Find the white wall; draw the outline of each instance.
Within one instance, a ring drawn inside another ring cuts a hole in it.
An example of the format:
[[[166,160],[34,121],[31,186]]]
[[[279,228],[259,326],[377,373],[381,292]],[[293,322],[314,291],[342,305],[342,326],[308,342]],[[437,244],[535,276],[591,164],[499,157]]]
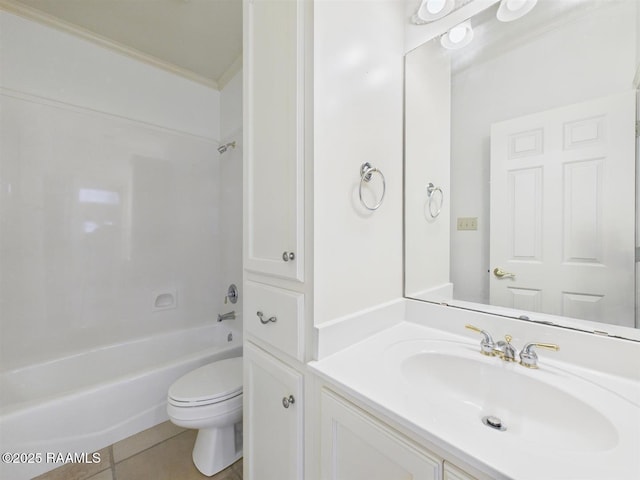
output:
[[[636,39],[635,27],[638,4],[632,1],[601,9],[591,16],[576,17],[567,27],[529,40],[454,75],[452,81],[452,224],[451,271],[455,298],[488,303],[488,270],[494,266],[489,266],[489,125],[494,122],[631,89],[636,66]],[[478,231],[455,231],[456,217],[478,217]]]
[[[405,65],[405,95],[410,101],[405,102],[405,225],[405,256],[410,259],[405,265],[405,294],[411,298],[450,299],[450,273],[449,260],[450,238],[450,152],[451,72],[449,55],[436,43],[430,42],[407,54]],[[431,200],[426,189],[430,182],[443,193],[433,192]],[[440,208],[440,213],[433,217]]]
[[[242,259],[242,230],[243,226],[242,205],[243,200],[242,185],[243,181],[242,168],[243,164],[242,135],[242,70],[230,80],[220,92],[221,116],[220,128],[221,134],[221,144],[236,141],[236,149],[230,149],[220,156],[220,209],[221,225],[223,225],[221,249],[223,253],[221,261],[223,284],[225,290],[231,283],[235,284],[240,291],[240,297],[244,294],[242,287],[243,264]],[[235,305],[228,304],[221,308],[225,311],[236,310],[239,320],[243,302],[241,297]],[[241,329],[242,325],[238,323],[237,327]]]
[[[220,93],[220,136],[221,142],[225,141],[231,137],[236,135],[242,128],[242,69],[229,80]]]
[[[369,1],[341,1],[321,0],[314,3],[314,152],[313,175],[314,323],[318,324],[402,296],[402,158],[404,17],[404,4],[393,0]],[[386,178],[386,194],[383,205],[375,212],[368,212],[358,201],[359,169],[365,161],[382,171]]]
[[[216,149],[220,132],[220,93],[54,29],[0,11],[2,137],[0,155],[0,296],[1,364],[3,369],[79,350],[159,332],[213,321],[222,308],[227,281],[222,282],[220,248],[226,229],[221,223],[219,156]],[[152,304],[155,293],[177,292],[177,308],[153,312]]]

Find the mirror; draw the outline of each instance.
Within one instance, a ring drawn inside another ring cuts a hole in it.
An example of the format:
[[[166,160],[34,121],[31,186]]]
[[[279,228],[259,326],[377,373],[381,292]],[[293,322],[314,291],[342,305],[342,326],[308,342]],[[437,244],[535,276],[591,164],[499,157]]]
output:
[[[525,16],[509,23],[496,20],[497,3],[470,18],[474,36],[471,43],[457,50],[445,49],[437,35],[405,56],[405,296],[411,298],[640,340],[637,317],[636,246],[637,226],[636,89],[638,84],[640,5],[636,0],[542,0]]]

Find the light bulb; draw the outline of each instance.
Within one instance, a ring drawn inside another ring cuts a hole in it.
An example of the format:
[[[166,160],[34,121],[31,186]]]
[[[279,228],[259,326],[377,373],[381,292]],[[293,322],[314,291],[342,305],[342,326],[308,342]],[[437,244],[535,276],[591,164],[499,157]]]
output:
[[[428,12],[432,14],[436,14],[438,13],[444,8],[445,4],[445,0],[429,0],[427,3],[426,7]]]
[[[455,8],[456,0],[422,0],[412,20],[413,24],[419,24],[427,22],[431,22],[444,17],[450,13]]]
[[[496,16],[499,21],[506,22],[512,21],[522,17],[532,10],[538,0],[501,0]]]
[[[449,39],[454,45],[460,42],[464,39],[466,35],[467,29],[464,25],[458,25],[450,30],[448,34]]]
[[[468,20],[454,27],[440,37],[440,42],[442,46],[448,49],[457,49],[462,48],[470,43],[473,38],[473,30],[470,21]]]
[[[521,9],[525,4],[527,0],[507,0],[506,5],[507,9],[513,12],[513,11],[517,11]]]

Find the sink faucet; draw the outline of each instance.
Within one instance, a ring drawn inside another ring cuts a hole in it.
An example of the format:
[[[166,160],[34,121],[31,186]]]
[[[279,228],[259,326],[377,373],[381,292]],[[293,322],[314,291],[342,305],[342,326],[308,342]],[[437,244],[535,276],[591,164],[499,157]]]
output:
[[[524,366],[528,368],[537,369],[538,367],[537,362],[538,358],[537,353],[532,349],[535,347],[543,348],[551,350],[558,351],[560,346],[552,344],[532,342],[525,345],[520,353],[520,365]]]
[[[505,341],[501,340],[497,342],[493,350],[495,355],[506,361],[511,362],[516,362],[516,349],[511,345],[512,335],[505,335]]]
[[[497,356],[503,360],[510,362],[515,362],[517,350],[511,345],[512,335],[505,335],[505,340],[501,340],[495,343],[489,333],[473,325],[468,324],[464,327],[483,335],[481,342],[481,353],[488,356]],[[559,350],[559,346],[554,344],[531,342],[525,345],[519,355],[521,365],[528,368],[537,369],[538,356],[534,349],[536,347],[557,351]]]
[[[218,316],[217,321],[220,322],[224,320],[232,320],[236,318],[235,311],[233,311],[223,314],[218,314]]]
[[[489,333],[477,327],[468,324],[464,327],[483,335],[483,339],[481,341],[481,353],[488,356],[497,356],[503,360],[511,362],[516,362],[516,349],[511,345],[512,335],[505,335],[505,340],[501,340],[495,343]]]
[[[495,343],[489,333],[479,328],[469,324],[464,326],[466,328],[483,335],[483,339],[481,341],[481,353],[488,356],[493,356],[497,353],[494,351]]]

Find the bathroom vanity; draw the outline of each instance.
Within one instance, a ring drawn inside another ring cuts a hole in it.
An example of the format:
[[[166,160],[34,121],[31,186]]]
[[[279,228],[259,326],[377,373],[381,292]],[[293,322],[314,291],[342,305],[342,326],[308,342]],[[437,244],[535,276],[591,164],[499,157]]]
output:
[[[474,142],[456,139],[448,127],[451,120],[451,60],[441,52],[438,37],[454,25],[453,17],[427,27],[406,24],[410,8],[398,2],[362,2],[245,0],[244,277],[245,476],[249,479],[368,480],[403,478],[438,480],[629,480],[640,476],[640,334],[622,324],[598,327],[593,318],[603,295],[592,289],[564,289],[563,312],[541,312],[542,289],[555,275],[544,275],[536,288],[521,283],[527,276],[501,264],[489,269],[487,193],[477,193],[465,183],[453,185],[453,173],[475,169],[471,180],[488,185],[485,164],[457,167],[450,162],[459,148],[475,142],[487,147],[487,132],[478,133]],[[358,171],[366,161],[386,174],[386,194],[379,210],[367,211],[358,204]],[[601,142],[599,124],[575,122],[568,146],[574,152]],[[491,299],[489,284],[511,288],[514,304],[479,305],[482,299],[453,296],[464,290]],[[539,261],[538,223],[521,221],[529,230],[515,236],[529,249],[521,263]],[[525,199],[544,200],[535,164],[532,176],[512,179]],[[538,154],[540,134],[515,138],[516,158]],[[585,169],[570,171],[597,184],[601,165],[586,158]],[[489,354],[501,341],[514,347],[514,363]],[[592,185],[575,189],[572,204],[601,205],[589,200]],[[595,240],[576,246],[583,258],[592,253],[602,225],[590,222]],[[522,204],[518,220],[537,219],[542,205]],[[473,198],[465,210],[454,210],[452,190]],[[476,15],[498,0],[464,2]],[[493,347],[487,341],[466,325],[491,333]],[[530,367],[535,360],[539,369],[519,365],[522,350]],[[591,258],[585,268],[597,272],[600,264]],[[461,217],[460,229],[452,230],[449,220]],[[574,210],[574,218],[600,219]],[[456,271],[463,262],[474,273]],[[474,159],[477,155],[466,151],[457,156]],[[626,272],[619,284],[633,284]],[[423,43],[425,49],[404,54]],[[557,352],[540,346],[558,345]],[[537,361],[526,354],[537,350]],[[479,258],[467,257],[481,249]]]
[[[407,300],[404,319],[357,343],[309,365],[320,380],[317,387],[320,400],[321,478],[399,478],[399,472],[415,479],[467,478],[488,479],[628,479],[640,477],[640,361],[640,344],[568,331],[441,306]],[[518,362],[481,354],[482,337],[464,327],[471,322],[499,338],[509,335],[517,351],[530,342],[559,344],[559,351],[538,350],[537,368],[527,368]]]

